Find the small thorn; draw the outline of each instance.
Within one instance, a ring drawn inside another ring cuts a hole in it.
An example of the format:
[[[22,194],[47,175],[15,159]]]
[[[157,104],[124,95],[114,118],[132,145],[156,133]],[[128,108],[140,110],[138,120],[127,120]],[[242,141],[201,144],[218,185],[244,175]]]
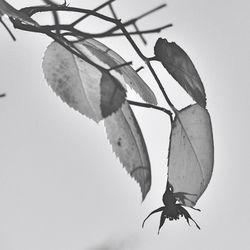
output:
[[[142,66],[135,70],[137,73],[143,69],[145,68]]]
[[[117,65],[109,69],[108,70],[108,71],[115,70],[122,67],[127,66],[132,64],[132,61],[124,63],[123,64]]]

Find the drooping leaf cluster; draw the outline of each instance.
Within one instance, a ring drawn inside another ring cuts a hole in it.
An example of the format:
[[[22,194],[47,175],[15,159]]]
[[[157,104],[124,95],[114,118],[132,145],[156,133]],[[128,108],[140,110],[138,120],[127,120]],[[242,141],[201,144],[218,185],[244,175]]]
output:
[[[5,1],[0,0],[0,19],[4,13],[9,16],[15,28],[32,32],[45,34],[54,40],[48,47],[45,53],[42,65],[45,78],[52,89],[67,105],[96,122],[104,121],[108,139],[114,152],[129,174],[139,183],[143,200],[151,188],[151,169],[150,160],[142,131],[130,105],[135,105],[164,111],[170,116],[171,126],[170,140],[168,151],[168,174],[167,183],[171,183],[173,195],[181,205],[193,207],[205,190],[211,178],[213,169],[213,157],[214,153],[212,129],[210,116],[206,107],[207,101],[204,87],[198,72],[190,58],[184,50],[174,42],[168,42],[167,39],[159,38],[154,47],[154,57],[146,57],[133,40],[132,35],[139,35],[145,43],[143,35],[147,33],[158,32],[172,25],[165,25],[157,29],[140,31],[136,24],[139,19],[163,7],[162,5],[138,17],[123,23],[119,20],[112,6],[114,0],[110,0],[93,10],[89,10],[71,7],[66,4],[57,5],[52,2],[48,5],[28,7],[18,11]],[[120,35],[125,36],[152,74],[165,98],[170,110],[157,106],[157,99],[150,87],[139,75],[135,69],[118,54],[97,40],[98,37],[108,37]],[[187,93],[191,96],[195,103],[179,111],[169,99],[160,80],[151,64],[152,60],[159,61],[169,73]],[[97,34],[92,34],[78,30],[74,27],[88,17],[92,16],[115,25],[108,30]],[[55,21],[54,25],[40,25],[31,17],[39,12],[52,12]],[[84,15],[70,24],[61,24],[57,14],[60,10]],[[144,103],[127,100],[127,85],[139,94]],[[113,17],[102,15],[97,11],[109,5]],[[128,33],[126,26],[133,25],[136,31]]]

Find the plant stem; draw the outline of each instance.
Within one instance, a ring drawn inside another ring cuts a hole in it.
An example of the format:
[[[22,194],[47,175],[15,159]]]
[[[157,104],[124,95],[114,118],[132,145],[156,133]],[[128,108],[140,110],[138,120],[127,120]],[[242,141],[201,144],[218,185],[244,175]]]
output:
[[[60,26],[59,26],[60,24],[58,15],[56,11],[52,11],[52,13],[54,20],[56,28],[56,34],[59,35],[60,35]],[[56,6],[57,5],[53,2],[49,0],[42,0],[47,4]]]
[[[101,9],[105,7],[115,1],[116,0],[110,0],[102,4],[94,9],[92,10],[96,12]],[[89,14],[85,14],[85,15],[73,22],[71,25],[74,26],[76,25],[91,15]]]
[[[161,111],[167,114],[170,118],[171,123],[172,125],[173,119],[172,115],[173,115],[171,111],[166,109],[167,108],[156,106],[151,104],[138,102],[134,101],[128,100],[128,103],[131,105],[147,108],[150,108]]]
[[[176,110],[174,106],[168,97],[168,95],[167,95],[165,90],[162,84],[153,68],[150,62],[151,61],[147,61],[146,63],[151,72],[155,79],[164,97],[168,104],[171,108],[172,109],[175,111]]]
[[[59,6],[54,5],[50,6],[42,6],[25,8],[25,12],[31,16],[32,15],[38,12],[55,11],[63,11],[83,13],[94,16],[108,22],[112,23],[116,25],[116,27],[108,31],[112,33],[115,29],[116,30],[120,29],[138,55],[146,64],[151,72],[151,73],[155,79],[166,101],[172,110],[176,113],[178,112],[168,97],[161,82],[158,77],[150,63],[150,59],[145,56],[134,41],[129,33],[126,29],[125,26],[129,24],[128,23],[122,24],[121,20],[112,18],[101,14],[91,10],[65,6]],[[129,21],[132,25],[133,24],[138,20],[152,13],[157,10],[166,6],[167,5],[163,4],[150,11],[147,12]],[[45,31],[43,32],[51,37],[53,36],[56,37],[52,32]],[[38,30],[39,30],[39,27],[32,27],[34,28]],[[59,40],[65,39],[68,42],[65,38],[60,38]],[[29,26],[30,25],[25,25],[25,27]],[[70,46],[73,46],[72,42]],[[68,49],[72,50],[70,47]],[[65,46],[65,44],[62,45]],[[100,68],[100,66],[97,67]],[[35,31],[38,32],[40,31]]]
[[[109,2],[109,7],[112,14],[115,19],[119,19],[118,18],[114,9],[111,2],[110,4]]]
[[[151,14],[167,6],[167,4],[162,4],[149,11],[144,13],[144,14],[141,15],[136,18],[136,20],[142,19],[142,18]]]
[[[8,27],[4,22],[2,19],[3,18],[0,18],[0,22],[2,23],[4,27],[7,31],[13,40],[14,41],[16,41],[16,39],[12,32],[11,31]]]
[[[137,26],[135,22],[133,25],[135,29],[137,34],[139,35],[141,39],[145,46],[146,44],[147,46],[147,42],[140,31],[139,30],[138,26]]]
[[[68,32],[61,33],[65,36],[68,35],[72,36],[76,36],[83,37],[74,42],[79,42],[88,38],[98,38],[109,37],[124,36],[124,34],[122,33],[110,33],[110,31],[109,30],[104,32],[98,33],[89,33],[81,31],[73,27],[72,28],[72,24],[60,24],[60,29]],[[154,33],[158,33],[164,29],[165,29],[172,26],[172,24],[168,24],[161,27],[156,28],[147,30],[138,31],[132,32],[128,32],[130,36],[131,35],[137,35]],[[39,27],[41,28],[39,29],[49,30],[51,31],[56,30],[57,27],[54,25],[44,25]]]

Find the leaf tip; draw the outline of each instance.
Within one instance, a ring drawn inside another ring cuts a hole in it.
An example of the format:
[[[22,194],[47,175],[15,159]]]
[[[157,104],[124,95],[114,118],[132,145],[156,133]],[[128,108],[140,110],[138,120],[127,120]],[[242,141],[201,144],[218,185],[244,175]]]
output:
[[[131,177],[133,177],[140,186],[141,191],[142,195],[142,202],[145,200],[146,196],[148,193],[150,189],[151,185],[151,175],[150,168],[141,166],[136,168],[130,173]]]

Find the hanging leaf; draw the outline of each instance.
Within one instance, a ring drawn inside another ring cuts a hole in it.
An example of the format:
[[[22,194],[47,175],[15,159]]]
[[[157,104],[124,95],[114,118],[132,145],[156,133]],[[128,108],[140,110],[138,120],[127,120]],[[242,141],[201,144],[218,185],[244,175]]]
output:
[[[15,8],[5,1],[4,0],[0,0],[0,18],[5,14],[9,17],[16,19],[17,19],[22,22],[30,25],[39,26],[37,22],[34,21],[34,20],[24,13],[15,9]]]
[[[174,121],[172,127],[169,152],[168,173],[168,180],[172,185],[177,196],[183,205],[190,206],[194,206],[199,198],[205,190],[211,178],[213,167],[214,154],[212,130],[210,118],[208,111],[197,104],[195,104],[180,111]]]
[[[42,65],[45,77],[48,83],[58,96],[71,107],[97,122],[111,114],[121,107],[122,103],[125,101],[126,91],[118,80],[106,71],[95,67],[74,55],[59,44],[54,41],[46,50]]]
[[[197,71],[194,65],[189,57],[181,47],[180,47],[174,42],[169,43],[166,39],[159,38],[156,43],[154,48],[155,52],[156,59],[160,61],[166,69],[172,76],[186,91],[198,104],[205,108],[206,106],[206,96],[203,84]]]
[[[135,117],[132,110],[126,101],[122,106],[117,112],[106,118],[104,122],[106,129],[108,138],[116,155],[129,174],[138,182],[141,188],[142,196],[143,201],[147,194],[150,189],[151,183],[151,170],[149,158],[145,142],[142,133]]]
[[[119,65],[126,63],[126,61],[115,52],[103,44],[98,41],[94,39],[87,39],[80,43],[80,44],[86,48],[85,53],[88,57],[96,63],[99,64],[101,63],[105,65],[102,66],[108,68],[113,68]],[[156,105],[157,103],[156,97],[153,92],[149,87],[142,79],[138,74],[130,65],[128,65],[113,70],[120,74],[126,85],[127,84],[139,94],[144,101]]]

